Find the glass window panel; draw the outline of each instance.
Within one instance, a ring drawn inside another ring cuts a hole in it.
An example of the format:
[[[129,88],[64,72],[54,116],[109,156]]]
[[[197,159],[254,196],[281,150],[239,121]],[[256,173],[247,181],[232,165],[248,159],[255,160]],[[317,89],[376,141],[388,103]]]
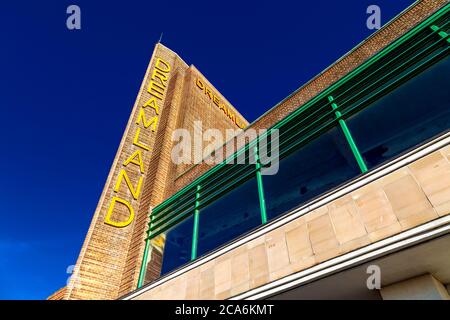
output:
[[[199,223],[198,257],[211,251],[245,233],[261,224],[261,217],[259,203],[257,184],[256,179],[252,179],[237,187],[208,206],[200,210]]]
[[[363,156],[369,168],[376,166],[417,145],[449,129],[450,125],[450,91],[448,87],[450,80],[450,59],[446,58],[402,85],[365,109],[354,115],[346,121],[359,149]]]
[[[190,261],[191,255],[192,238],[194,217],[190,216],[167,231],[151,239],[148,254],[148,259],[147,263],[144,283],[148,283],[157,279],[161,276],[177,268]]]
[[[263,182],[268,219],[274,218],[292,209],[354,177],[361,173],[361,172],[345,139],[340,128],[336,127],[326,133],[320,136],[284,159],[280,161],[278,174],[270,176],[268,175],[263,176]]]
[[[169,272],[190,261],[191,255],[194,216],[191,216],[175,226],[166,232],[165,239],[163,261],[161,271],[161,276]]]

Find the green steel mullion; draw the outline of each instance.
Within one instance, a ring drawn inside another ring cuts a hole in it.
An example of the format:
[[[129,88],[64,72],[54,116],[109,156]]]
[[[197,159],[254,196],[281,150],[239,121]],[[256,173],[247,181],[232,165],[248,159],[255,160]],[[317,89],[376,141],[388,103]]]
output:
[[[196,193],[196,197],[194,215],[194,223],[193,228],[192,243],[191,256],[191,260],[195,260],[197,256],[198,241],[199,225],[199,211],[198,206],[199,208],[200,189],[200,185],[197,185]]]
[[[258,191],[259,203],[260,204],[261,218],[262,224],[266,224],[267,222],[267,215],[265,201],[263,186],[263,183],[261,171],[261,163],[260,161],[258,147],[256,146],[254,147],[255,157],[256,175]]]
[[[153,217],[152,223],[155,224],[161,224],[162,221],[167,220],[187,210],[188,210],[195,205],[195,198],[193,199],[188,201],[180,204],[179,206],[165,214],[159,215],[157,217]],[[195,197],[195,194],[193,194],[192,197]]]
[[[188,209],[194,205],[195,205],[195,201],[193,199],[185,202],[183,202],[173,209],[172,208],[163,214],[160,214],[156,216],[154,216],[152,222],[155,223],[162,220],[166,220],[167,218],[172,217]],[[194,194],[191,196],[193,197],[196,195]]]
[[[188,214],[185,213],[192,212],[193,209],[191,204],[191,208],[189,208],[189,207],[183,210],[178,210],[173,212],[173,214],[168,215],[162,219],[159,220],[152,223],[150,229],[154,230],[155,229],[159,228],[164,225],[171,221],[176,220],[180,217],[184,217]]]
[[[189,184],[189,185],[185,187],[181,190],[176,193],[172,196],[167,199],[166,200],[155,207],[154,211],[159,213],[176,202],[179,198],[183,197],[189,193],[190,191],[193,195],[195,193],[195,189],[192,184]]]
[[[149,248],[150,243],[150,239],[146,238],[145,242],[145,246],[144,253],[142,261],[139,275],[137,288],[141,288],[144,283],[145,274]]]
[[[195,195],[195,189],[191,190],[188,191],[190,192],[186,192],[178,197],[175,201],[167,204],[163,202],[154,208],[156,209],[153,212],[154,216],[157,216],[163,213],[167,210],[168,210],[172,209],[175,205],[176,207],[180,201],[184,201],[186,199],[193,198],[191,197]]]
[[[324,114],[309,124],[304,126],[301,130],[294,134],[288,137],[281,142],[280,143],[280,150],[292,144],[296,144],[297,140],[303,135],[308,134],[308,132],[314,131],[316,130],[311,130],[318,127],[320,128],[319,129],[324,126],[324,122],[319,126],[318,123],[334,114],[333,110],[330,111]],[[337,120],[333,118],[333,122],[337,122]],[[304,121],[300,121],[301,124]],[[327,122],[325,122],[326,126]],[[307,117],[304,118],[308,118],[308,115]]]
[[[140,269],[138,280],[137,288],[141,288],[144,283],[145,276],[147,263],[148,257],[148,253],[150,245],[150,240],[148,236],[146,236],[145,243],[144,252]],[[149,227],[151,224],[152,218],[150,213],[150,218]],[[150,230],[148,230],[147,233],[147,235],[149,234]]]
[[[357,162],[363,174],[364,173],[368,171],[368,169],[364,160],[361,155],[351,134],[345,122],[341,117],[341,112],[337,110],[338,108],[337,104],[334,101],[333,97],[330,95],[328,98],[331,103],[333,110],[335,110],[336,117],[343,132]]]
[[[444,31],[439,27],[435,25],[431,25],[430,28],[445,40],[449,43],[450,43],[450,35],[446,32]]]
[[[155,238],[158,235],[166,231],[172,227],[176,225],[188,217],[194,214],[190,211],[187,211],[175,218],[160,225],[156,226],[151,225],[148,232],[148,238],[153,239],[151,238]]]
[[[164,219],[160,221],[157,222],[159,223],[152,223],[150,226],[150,230],[155,230],[160,228],[168,224],[170,224],[174,221],[179,221],[188,216],[191,214],[192,214],[192,209],[190,210],[186,210],[180,213],[178,213],[174,215],[169,216],[167,219]]]

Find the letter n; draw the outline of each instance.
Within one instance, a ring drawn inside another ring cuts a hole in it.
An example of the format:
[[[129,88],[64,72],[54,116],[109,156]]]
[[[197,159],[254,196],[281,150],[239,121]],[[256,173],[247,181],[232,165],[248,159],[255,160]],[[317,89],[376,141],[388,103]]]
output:
[[[120,185],[122,181],[122,178],[124,178],[129,189],[133,196],[133,198],[137,200],[139,196],[143,179],[142,175],[141,177],[140,175],[136,190],[134,188],[125,170],[121,169],[119,176],[114,189],[114,192],[118,192],[119,190]]]

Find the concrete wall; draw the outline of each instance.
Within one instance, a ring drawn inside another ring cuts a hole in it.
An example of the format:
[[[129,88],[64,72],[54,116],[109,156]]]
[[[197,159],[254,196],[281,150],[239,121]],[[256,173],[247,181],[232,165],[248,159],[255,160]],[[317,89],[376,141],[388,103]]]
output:
[[[387,286],[380,290],[383,300],[450,300],[450,297],[444,285],[438,280],[430,274],[420,276]]]

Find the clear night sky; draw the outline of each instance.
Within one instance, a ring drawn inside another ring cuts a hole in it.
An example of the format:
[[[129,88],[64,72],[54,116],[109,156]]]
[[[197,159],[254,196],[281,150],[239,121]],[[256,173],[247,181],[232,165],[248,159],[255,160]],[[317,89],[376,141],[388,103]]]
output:
[[[373,32],[366,28],[366,8],[372,4],[380,5],[382,12],[382,23],[386,23],[413,2],[413,0],[388,0],[244,1],[169,1],[159,0],[133,1],[0,1],[0,100],[1,115],[0,136],[1,141],[0,212],[0,299],[43,299],[65,284],[67,277],[66,268],[75,263],[151,55],[155,43],[163,30],[163,43],[176,52],[189,64],[193,63],[248,120],[252,121],[347,52]],[[66,27],[66,7],[75,3],[81,7],[81,31],[69,31]]]

